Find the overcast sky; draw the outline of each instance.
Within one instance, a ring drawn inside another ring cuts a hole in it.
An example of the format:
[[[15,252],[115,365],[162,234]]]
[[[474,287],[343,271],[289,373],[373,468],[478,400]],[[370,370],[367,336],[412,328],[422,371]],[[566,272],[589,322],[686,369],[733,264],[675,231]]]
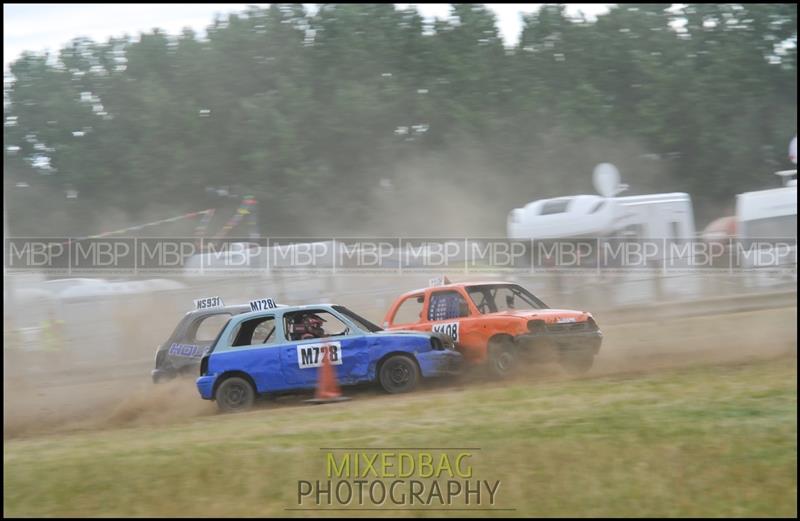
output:
[[[85,36],[97,41],[105,42],[109,37],[125,35],[137,36],[139,32],[147,32],[157,27],[171,34],[179,34],[182,29],[188,26],[201,33],[212,22],[216,14],[225,14],[244,10],[249,5],[266,6],[270,4],[212,4],[4,4],[4,69],[25,50],[40,52],[58,50],[75,37]],[[530,13],[543,4],[487,4],[496,13],[500,32],[508,46],[517,42],[521,29],[521,13]],[[447,18],[450,4],[397,4],[398,6],[415,5],[422,15],[429,18]],[[608,4],[572,4],[567,8],[570,13],[581,11],[592,17],[607,11]],[[315,4],[305,4],[308,8],[313,9]]]

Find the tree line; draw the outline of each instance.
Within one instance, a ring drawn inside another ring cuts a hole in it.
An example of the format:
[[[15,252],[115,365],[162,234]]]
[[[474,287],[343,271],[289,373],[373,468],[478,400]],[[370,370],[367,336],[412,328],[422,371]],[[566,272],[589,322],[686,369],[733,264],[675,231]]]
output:
[[[568,15],[563,4],[549,4],[524,17],[520,40],[512,49],[504,46],[494,13],[482,4],[453,4],[450,17],[428,22],[413,8],[399,9],[391,4],[322,4],[311,14],[301,5],[274,4],[215,19],[202,38],[189,29],[172,36],[159,30],[97,42],[78,37],[52,57],[27,52],[11,64],[4,86],[4,187],[10,232],[16,235],[83,234],[206,208],[238,205],[232,196],[253,195],[257,200],[261,234],[273,236],[339,234],[503,234],[507,211],[541,197],[593,192],[590,171],[599,162],[615,162],[633,192],[686,191],[692,195],[699,224],[731,211],[735,193],[778,185],[771,172],[789,167],[785,150],[796,129],[796,4],[622,4],[593,20]]]

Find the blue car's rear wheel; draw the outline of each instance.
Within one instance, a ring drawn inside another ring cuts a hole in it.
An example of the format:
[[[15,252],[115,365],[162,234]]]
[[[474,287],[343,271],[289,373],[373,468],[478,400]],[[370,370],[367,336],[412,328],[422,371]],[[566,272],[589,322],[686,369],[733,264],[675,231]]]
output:
[[[243,378],[239,377],[229,377],[222,382],[217,389],[215,397],[219,411],[227,413],[244,411],[251,408],[255,399],[255,391],[250,382]]]
[[[413,391],[417,386],[420,379],[419,371],[415,362],[406,356],[396,355],[385,360],[380,369],[379,374],[379,382],[385,391],[392,393],[401,393]]]

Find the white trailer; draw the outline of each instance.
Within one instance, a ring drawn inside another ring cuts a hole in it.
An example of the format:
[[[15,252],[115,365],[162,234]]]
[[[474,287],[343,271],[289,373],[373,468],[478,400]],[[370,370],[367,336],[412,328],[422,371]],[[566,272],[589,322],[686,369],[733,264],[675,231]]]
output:
[[[796,170],[776,173],[785,178],[785,183],[783,187],[738,194],[736,198],[736,209],[737,235],[742,238],[750,239],[765,238],[797,238],[797,197]]]
[[[571,283],[582,289],[588,284],[600,284],[607,305],[625,305],[656,300],[686,298],[702,292],[702,281],[695,277],[687,276],[686,270],[693,272],[693,253],[679,240],[695,238],[696,234],[691,197],[686,193],[665,193],[619,197],[621,186],[614,175],[610,182],[604,187],[602,180],[594,183],[602,195],[579,195],[538,200],[511,211],[507,219],[507,237],[514,240],[581,239],[598,239],[598,253],[609,251],[604,247],[612,244],[608,239],[618,238],[647,242],[643,245],[654,253],[644,263],[645,270],[634,269],[643,265],[623,261],[618,267],[627,266],[633,269],[600,274],[590,278],[561,279],[557,271],[552,275],[561,293]],[[600,262],[605,266],[617,266],[616,260],[605,257]],[[675,276],[665,277],[660,268],[668,266]]]
[[[658,239],[688,239],[696,236],[691,198],[687,193],[663,193],[620,197],[604,197],[596,195],[579,195],[534,201],[509,213],[507,223],[507,233],[509,238],[517,240],[567,238],[597,238],[616,237]]]
[[[773,271],[777,268],[780,272],[780,278],[796,281],[797,257],[796,241],[797,233],[797,197],[796,170],[777,172],[784,180],[784,187],[737,194],[736,202],[736,222],[737,234],[740,239],[750,239],[742,245],[748,248],[737,252],[741,266],[747,268],[769,268],[766,272]]]

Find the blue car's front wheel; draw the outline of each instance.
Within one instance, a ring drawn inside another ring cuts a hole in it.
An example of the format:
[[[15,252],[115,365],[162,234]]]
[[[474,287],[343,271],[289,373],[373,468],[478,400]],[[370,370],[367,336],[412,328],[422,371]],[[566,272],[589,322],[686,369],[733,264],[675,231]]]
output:
[[[255,399],[255,391],[251,383],[244,379],[239,377],[228,377],[217,387],[216,398],[217,405],[220,411],[226,413],[243,411],[251,408]]]
[[[420,379],[419,369],[414,361],[405,356],[396,355],[389,358],[382,363],[379,373],[379,382],[385,391],[392,393],[403,393],[413,391],[417,386]]]

